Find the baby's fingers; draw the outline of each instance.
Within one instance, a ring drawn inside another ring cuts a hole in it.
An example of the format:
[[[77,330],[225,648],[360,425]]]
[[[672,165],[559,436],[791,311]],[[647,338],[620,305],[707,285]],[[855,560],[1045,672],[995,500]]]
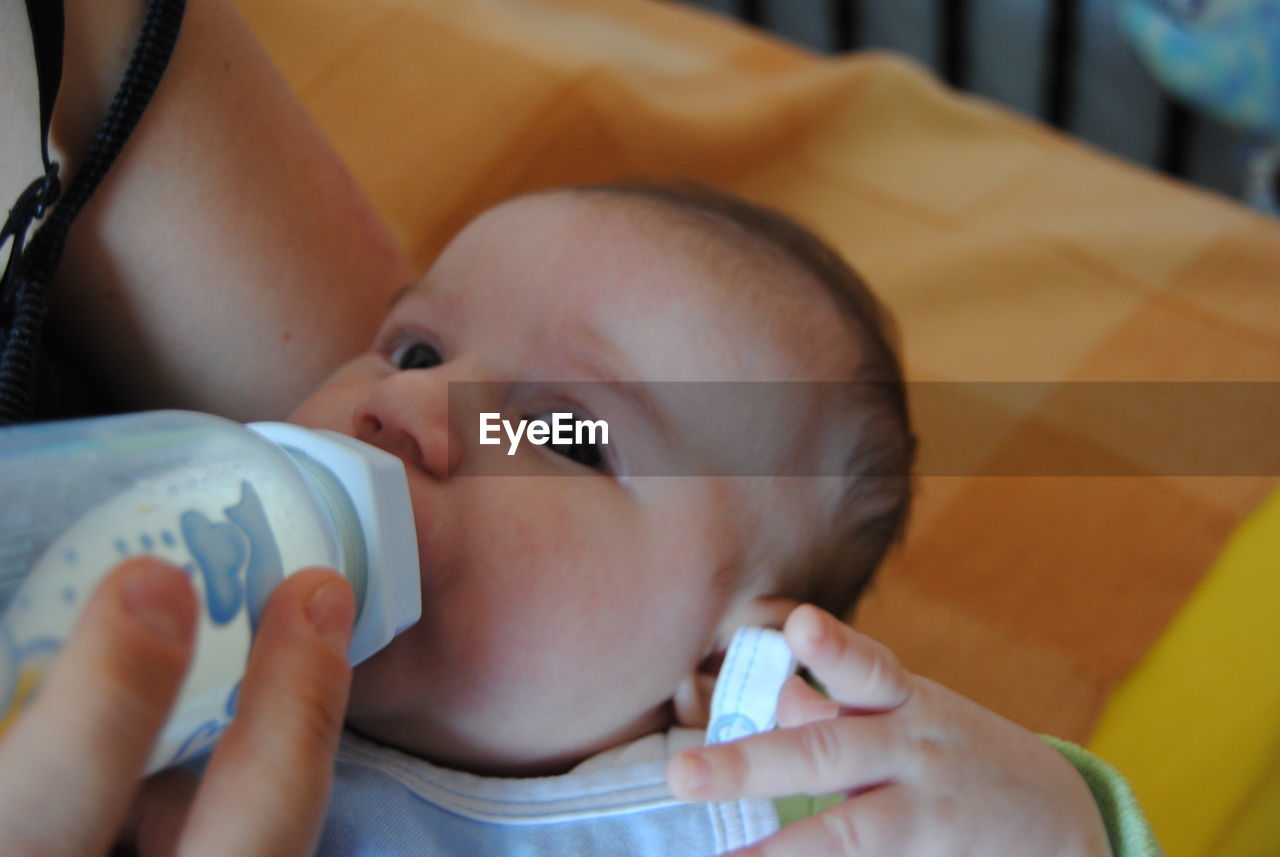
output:
[[[196,618],[196,597],[184,572],[150,558],[125,562],[97,586],[78,625],[30,705],[0,743],[0,832],[6,854],[90,855],[103,853],[115,836],[134,793],[142,766],[177,694],[190,657]]]
[[[733,852],[731,857],[811,857],[816,854],[825,857],[876,857],[909,853],[909,840],[912,822],[910,802],[901,786],[887,786],[856,797],[816,815],[791,824],[772,836],[748,848]]]
[[[778,797],[800,793],[821,794],[868,789],[896,779],[902,768],[896,722],[890,714],[829,719],[794,728],[773,730],[730,742],[683,751],[672,759],[668,769],[668,781],[674,794],[683,799],[706,801],[736,799],[742,797]]]
[[[823,684],[831,698],[847,709],[857,712],[888,711],[902,705],[911,695],[910,676],[890,650],[815,606],[805,604],[793,610],[785,623],[784,634],[797,659]]]

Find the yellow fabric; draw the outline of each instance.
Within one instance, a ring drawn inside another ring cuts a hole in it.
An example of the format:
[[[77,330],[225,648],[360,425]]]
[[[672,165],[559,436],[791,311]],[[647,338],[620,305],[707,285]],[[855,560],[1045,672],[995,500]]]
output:
[[[453,232],[480,210],[507,196],[552,185],[642,177],[685,176],[717,184],[792,214],[816,228],[857,266],[898,318],[910,377],[938,381],[1280,381],[1280,226],[1225,200],[1130,167],[992,105],[952,93],[910,62],[880,53],[825,60],[680,4],[634,0],[238,0],[250,22],[415,261],[425,266]],[[1194,697],[1195,707],[1158,704],[1173,691],[1134,679],[1111,709],[1111,694],[1160,642],[1173,617],[1198,615],[1200,600],[1185,606],[1238,523],[1276,485],[1274,477],[1175,477],[1154,475],[1133,446],[1118,450],[1106,431],[1063,432],[1063,391],[1012,404],[979,389],[967,407],[990,418],[981,430],[949,424],[913,395],[924,462],[966,455],[975,468],[1017,461],[1048,447],[1129,465],[1140,475],[1117,477],[926,476],[904,550],[891,561],[856,620],[897,652],[909,668],[938,679],[1037,731],[1085,743],[1105,711],[1104,751],[1137,785],[1171,854],[1189,856],[1214,843],[1261,855],[1260,801],[1269,799],[1257,760],[1221,757],[1215,774],[1187,781],[1178,758],[1207,759],[1235,733],[1259,750],[1274,747],[1280,719],[1253,698]],[[1218,634],[1189,652],[1188,675],[1241,674],[1219,662],[1236,649],[1262,660],[1277,650],[1268,628],[1218,619]],[[1102,421],[1123,422],[1155,449],[1162,435],[1119,404]],[[1121,729],[1169,736],[1166,753],[1131,751]],[[1247,606],[1280,615],[1274,593],[1257,589]],[[1182,801],[1197,803],[1202,834],[1177,843],[1193,820]],[[1199,441],[1210,450],[1223,444],[1210,426]],[[1245,440],[1274,448],[1275,436]]]
[[[1280,647],[1280,497],[1279,490],[1242,525],[1215,566],[1147,658],[1112,697],[1089,747],[1126,773],[1169,857],[1271,857],[1280,851]]]

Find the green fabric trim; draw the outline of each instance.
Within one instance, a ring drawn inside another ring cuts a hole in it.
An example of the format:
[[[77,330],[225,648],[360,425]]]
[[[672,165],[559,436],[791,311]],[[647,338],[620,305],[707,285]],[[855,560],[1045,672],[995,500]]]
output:
[[[1129,785],[1117,770],[1097,756],[1074,744],[1051,736],[1039,736],[1057,750],[1075,767],[1085,780],[1103,817],[1114,857],[1163,857],[1163,853],[1151,830]]]
[[[1042,739],[1064,756],[1084,778],[1102,815],[1114,857],[1163,857],[1162,852],[1150,829],[1128,784],[1117,771],[1097,756],[1074,744],[1050,736],[1040,735]],[[782,827],[818,813],[843,801],[844,794],[817,795],[797,795],[774,799],[773,803]]]
[[[815,796],[804,794],[775,798],[773,802],[778,818],[780,827],[784,827],[792,823],[817,814],[822,811],[838,804],[843,801],[845,795],[837,794]]]

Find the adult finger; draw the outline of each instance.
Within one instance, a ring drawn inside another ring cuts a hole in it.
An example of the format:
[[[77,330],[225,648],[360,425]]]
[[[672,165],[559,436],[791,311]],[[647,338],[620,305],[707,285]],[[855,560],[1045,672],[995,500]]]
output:
[[[346,655],[355,609],[350,585],[332,571],[313,569],[291,575],[275,589],[266,607],[239,695],[236,716],[213,754],[182,836],[183,853],[281,856],[312,853],[329,796],[333,759],[342,726],[351,676]]]
[[[825,687],[829,695],[844,707],[857,711],[887,711],[902,705],[911,695],[910,676],[887,647],[857,632],[825,611],[805,603],[794,609],[785,621],[784,634],[795,655]]]
[[[178,845],[188,812],[198,790],[199,780],[192,774],[180,768],[172,768],[149,777],[143,786],[128,816],[117,845],[126,854],[141,855],[172,855],[178,853]]]
[[[730,857],[847,857],[875,857],[908,853],[910,830],[913,822],[910,803],[903,787],[890,785],[854,797],[816,815],[793,823],[763,841],[731,853]]]
[[[897,778],[904,760],[900,758],[898,728],[892,715],[841,716],[797,727],[756,734],[735,741],[682,751],[668,765],[668,781],[673,793],[685,800],[724,800],[745,797],[776,797],[800,793],[821,794],[870,788]]]
[[[0,742],[0,832],[6,853],[38,853],[44,855],[90,855],[104,852],[118,830],[156,736],[174,702],[191,656],[197,612],[196,596],[186,575],[179,569],[151,558],[140,558],[123,563],[103,579],[90,598],[77,625],[32,702]]]

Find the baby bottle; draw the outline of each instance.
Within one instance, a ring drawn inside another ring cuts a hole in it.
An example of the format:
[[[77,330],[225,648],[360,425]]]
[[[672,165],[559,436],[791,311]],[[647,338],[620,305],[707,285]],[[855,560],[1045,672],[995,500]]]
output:
[[[353,586],[358,610],[348,655],[352,664],[367,658],[419,618],[421,609],[417,542],[404,467],[398,458],[344,435],[281,423],[240,424],[210,415],[177,411],[161,411],[0,429],[0,733],[17,715],[68,635],[97,582],[125,557],[150,554],[186,569],[201,604],[193,661],[176,705],[146,768],[150,773],[206,752],[229,724],[252,638],[268,596],[284,575],[314,564],[336,568]]]

